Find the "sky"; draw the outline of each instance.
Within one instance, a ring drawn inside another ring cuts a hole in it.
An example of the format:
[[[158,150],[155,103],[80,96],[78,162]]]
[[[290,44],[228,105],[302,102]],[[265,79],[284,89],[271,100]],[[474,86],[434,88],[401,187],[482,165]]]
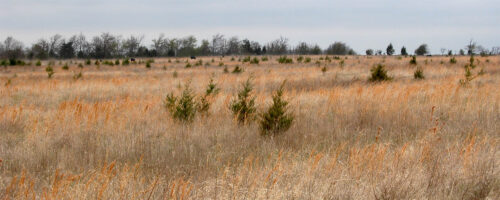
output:
[[[152,39],[163,33],[168,37],[181,37],[193,35],[200,41],[218,33],[228,36],[237,36],[241,39],[247,38],[258,41],[264,44],[281,36],[288,38],[292,46],[302,41],[319,45],[323,48],[336,41],[341,41],[346,43],[359,53],[363,53],[367,48],[384,50],[390,42],[398,51],[404,45],[411,52],[421,44],[426,43],[434,54],[439,54],[441,48],[456,50],[463,48],[472,39],[484,47],[489,48],[500,45],[500,0],[348,0],[234,0],[0,0],[0,40],[4,40],[7,36],[12,36],[29,46],[41,38],[48,38],[57,33],[67,37],[81,32],[89,38],[104,32],[108,32],[125,37],[132,35],[144,35],[144,45],[150,45]]]

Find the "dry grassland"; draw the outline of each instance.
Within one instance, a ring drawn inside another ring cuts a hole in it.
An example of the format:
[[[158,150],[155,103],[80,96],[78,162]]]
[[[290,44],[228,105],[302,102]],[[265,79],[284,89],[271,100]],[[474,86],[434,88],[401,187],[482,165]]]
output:
[[[462,87],[458,81],[464,77],[464,67],[469,57],[458,57],[458,64],[449,64],[449,57],[417,57],[418,64],[424,71],[426,80],[413,80],[413,73],[416,67],[408,64],[411,57],[353,56],[340,58],[346,62],[342,68],[337,60],[316,64],[320,56],[311,56],[312,63],[278,64],[275,55],[268,60],[257,65],[243,64],[236,58],[202,57],[203,66],[194,66],[195,61],[186,58],[157,59],[148,70],[144,64],[124,66],[84,65],[81,78],[76,80],[72,77],[81,70],[76,65],[84,60],[73,60],[68,70],[62,70],[58,60],[54,67],[56,74],[49,80],[45,71],[46,61],[41,66],[9,67],[0,69],[0,199],[299,199],[500,199],[500,57],[476,57],[485,74],[473,80],[468,87]],[[257,121],[244,126],[237,123],[229,108],[229,103],[248,76],[253,76],[257,108],[260,113],[270,106],[272,92],[286,79],[285,95],[295,116],[292,127],[281,136],[270,138],[260,137]],[[163,105],[163,100],[169,92],[180,93],[183,85],[190,80],[192,89],[198,94],[203,93],[212,76],[222,91],[211,100],[212,104],[208,116],[198,115],[190,125],[174,121]],[[371,83],[367,81],[371,67],[382,62],[394,78],[391,82]],[[245,71],[239,74],[230,73],[235,65],[240,65]],[[218,62],[223,62],[230,72],[224,73]],[[192,64],[192,68],[184,68],[187,59]],[[327,66],[327,71],[322,73],[322,66]]]

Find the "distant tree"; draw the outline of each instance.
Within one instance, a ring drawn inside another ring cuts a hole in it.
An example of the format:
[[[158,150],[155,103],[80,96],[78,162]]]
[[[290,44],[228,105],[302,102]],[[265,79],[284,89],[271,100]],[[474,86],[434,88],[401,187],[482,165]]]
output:
[[[55,58],[59,56],[57,55],[60,50],[61,44],[65,42],[64,41],[61,35],[57,34],[53,36],[49,39],[49,57]]]
[[[271,42],[266,45],[268,54],[276,54],[274,55],[286,54],[288,50],[289,46],[288,41],[289,41],[287,38],[281,37]]]
[[[176,38],[175,38],[168,40],[167,47],[167,56],[176,57],[178,56],[178,52],[181,45],[181,40]]]
[[[463,55],[461,56],[465,55],[465,53],[463,49],[460,49],[459,51],[459,55]]]
[[[144,36],[135,36],[131,35],[130,37],[124,40],[121,47],[122,47],[122,53],[129,57],[133,57],[137,55],[139,48],[141,45],[142,41],[144,38]]]
[[[210,54],[210,44],[208,40],[202,40],[201,44],[198,48],[197,51],[199,56],[200,55],[205,56]]]
[[[167,38],[166,39],[163,33],[161,33],[158,37],[152,40],[151,50],[152,50],[155,52],[156,56],[166,56],[168,51],[168,46],[169,42]]]
[[[63,42],[61,45],[60,49],[59,47],[59,53],[58,53],[60,58],[68,59],[76,57],[75,56],[75,52],[73,46],[73,42]]]
[[[332,44],[326,49],[326,54],[333,55],[348,55],[355,54],[355,53],[349,46],[344,43],[340,42],[336,42]]]
[[[500,53],[500,47],[492,47],[491,53],[494,55],[499,55]]]
[[[196,45],[197,39],[193,36],[192,35],[183,38],[179,40],[179,47],[177,55],[180,56],[194,56],[196,52],[195,49],[196,49]]]
[[[91,51],[90,45],[85,36],[81,33],[79,35],[75,35],[70,38],[69,41],[73,43],[73,47],[75,51],[75,53],[78,58],[84,58],[88,57]]]
[[[448,56],[452,56],[453,55],[452,50],[448,50]]]
[[[367,49],[366,51],[366,55],[373,55],[374,51],[373,49]]]
[[[16,60],[21,58],[24,56],[23,45],[21,42],[9,36],[4,40],[3,49],[0,56],[8,59],[15,62]]]
[[[445,55],[446,51],[446,48],[442,48],[440,49],[441,55]]]
[[[310,54],[314,55],[318,55],[322,53],[322,49],[318,46],[320,45],[315,44],[317,45],[314,45],[310,51]]]
[[[213,55],[224,55],[226,51],[226,48],[227,42],[223,34],[217,34],[213,36],[212,39],[210,46],[211,51]]]
[[[421,45],[415,50],[415,54],[418,55],[423,55],[428,54],[428,49],[427,44],[423,44]]]
[[[300,42],[295,48],[294,52],[297,54],[306,55],[304,54],[309,54],[311,49],[310,45],[309,45],[305,42]]]
[[[149,50],[148,48],[144,46],[140,46],[137,50],[138,51],[134,54],[137,56],[142,57],[153,57],[154,51]]]
[[[403,46],[401,49],[401,55],[406,56],[408,55],[406,48],[406,47]]]
[[[469,43],[469,44],[466,45],[465,49],[467,50],[467,54],[470,55],[475,55],[477,49],[477,45],[476,42],[475,42],[471,39]]]
[[[241,53],[240,46],[240,41],[237,36],[230,37],[227,43],[227,50],[226,54],[229,55],[239,54]]]
[[[245,39],[243,41],[242,39],[241,46],[241,50],[242,50],[244,54],[253,54],[254,52],[251,46],[250,41],[251,40]]]
[[[92,41],[91,45],[93,50],[92,55],[95,58],[110,58],[118,55],[119,51],[118,46],[119,48],[119,38],[110,34],[111,33],[103,33],[99,36],[95,36]]]
[[[395,51],[393,47],[392,43],[390,43],[387,48],[386,50],[386,54],[389,55],[393,55]]]
[[[48,41],[44,39],[41,39],[36,42],[36,43],[32,45],[31,49],[31,53],[32,51],[34,57],[40,59],[47,59],[49,55],[50,46]]]
[[[487,49],[480,45],[479,44],[476,48],[478,53],[482,56],[492,55],[491,54],[491,52]]]
[[[375,53],[375,55],[382,55],[382,50],[377,50]]]

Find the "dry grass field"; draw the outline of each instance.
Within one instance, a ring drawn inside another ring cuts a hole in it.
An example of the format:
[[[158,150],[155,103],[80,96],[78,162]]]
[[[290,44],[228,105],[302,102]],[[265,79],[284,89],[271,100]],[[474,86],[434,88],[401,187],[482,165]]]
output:
[[[0,75],[0,199],[479,199],[500,199],[500,56],[476,57],[485,74],[475,79],[466,88],[458,82],[464,77],[464,67],[470,57],[457,57],[458,62],[451,65],[449,57],[417,57],[418,65],[424,70],[425,80],[414,80],[413,76],[416,66],[409,64],[410,57],[357,56],[341,57],[345,64],[340,66],[340,60],[324,61],[313,55],[310,63],[279,64],[276,56],[268,56],[269,61],[261,61],[258,65],[240,62],[230,57],[201,57],[203,66],[194,66],[195,61],[185,58],[157,58],[148,70],[144,64],[132,64],[128,66],[86,65],[81,70],[77,65],[85,60],[72,60],[67,71],[61,67],[70,60],[55,61],[53,78],[48,79],[45,71],[48,61],[41,62],[43,66],[1,67]],[[228,105],[250,75],[254,84],[257,109],[259,114],[269,107],[273,93],[286,78],[285,97],[290,103],[289,108],[295,117],[291,128],[283,134],[272,138],[260,136],[258,120],[243,126],[237,123]],[[202,95],[212,77],[222,91],[209,100],[212,104],[207,115],[197,115],[192,123],[182,123],[173,119],[162,103],[169,92],[179,94],[188,80],[196,95]],[[371,66],[383,63],[393,80],[380,83],[367,82]],[[241,74],[230,73],[237,64],[245,70]],[[228,67],[229,73],[225,73],[219,62]],[[73,76],[81,71],[83,76],[77,80]],[[185,68],[187,60],[193,67]]]

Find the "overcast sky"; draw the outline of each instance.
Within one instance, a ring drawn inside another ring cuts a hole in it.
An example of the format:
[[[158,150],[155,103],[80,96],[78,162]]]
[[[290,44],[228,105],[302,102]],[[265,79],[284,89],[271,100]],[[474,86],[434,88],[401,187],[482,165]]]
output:
[[[335,41],[344,41],[359,53],[364,53],[366,48],[383,49],[392,42],[399,52],[400,47],[404,45],[411,51],[422,43],[427,43],[433,53],[438,53],[441,48],[457,50],[463,47],[472,38],[484,47],[500,46],[500,0],[352,0],[346,1],[330,0],[195,0],[0,0],[0,40],[12,36],[29,46],[39,38],[47,38],[57,33],[67,37],[81,32],[89,37],[105,32],[127,36],[132,35],[145,35],[144,44],[150,44],[151,39],[162,33],[169,37],[196,36],[199,41],[218,33],[228,36],[237,36],[266,43],[281,36],[287,37],[293,46],[300,41],[319,44],[323,48]]]

